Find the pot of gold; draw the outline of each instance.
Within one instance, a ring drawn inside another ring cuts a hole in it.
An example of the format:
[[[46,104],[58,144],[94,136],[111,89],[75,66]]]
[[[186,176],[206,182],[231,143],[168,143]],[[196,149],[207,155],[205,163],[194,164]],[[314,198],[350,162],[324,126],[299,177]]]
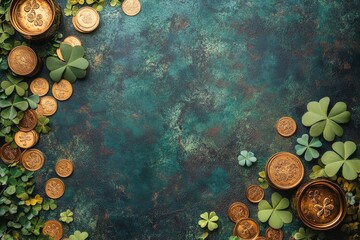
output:
[[[339,225],[346,215],[347,204],[344,192],[342,190],[338,185],[328,180],[322,179],[316,180],[301,185],[292,199],[292,206],[300,220],[309,227],[315,230],[329,230]]]
[[[45,40],[51,37],[55,34],[57,29],[60,24],[61,20],[61,9],[58,3],[54,0],[13,0],[10,6],[10,19],[11,23],[16,30],[26,39],[33,41],[40,41]]]

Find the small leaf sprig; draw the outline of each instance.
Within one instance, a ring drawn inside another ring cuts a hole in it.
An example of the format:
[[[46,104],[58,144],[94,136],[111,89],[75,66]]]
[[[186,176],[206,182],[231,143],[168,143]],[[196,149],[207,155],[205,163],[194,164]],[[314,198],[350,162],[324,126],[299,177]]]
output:
[[[295,146],[296,154],[299,155],[299,156],[304,154],[304,157],[306,161],[310,161],[319,157],[320,156],[319,152],[314,148],[318,148],[322,146],[322,144],[318,138],[316,137],[311,139],[309,143],[309,135],[307,134],[303,134],[301,138],[297,138],[297,143],[299,143]]]
[[[198,225],[199,224],[201,228],[205,228],[207,225],[208,230],[211,231],[212,231],[218,228],[218,224],[215,222],[219,219],[218,217],[214,211],[210,212],[210,214],[207,212],[202,213],[200,216],[201,220],[198,221]]]
[[[76,15],[77,11],[78,11],[79,7],[86,5],[91,7],[95,9],[96,11],[101,12],[105,7],[107,1],[105,0],[68,0],[64,9],[64,12],[65,16],[72,16]],[[119,0],[110,0],[109,4],[110,4],[111,7],[119,6],[121,5],[121,1]]]

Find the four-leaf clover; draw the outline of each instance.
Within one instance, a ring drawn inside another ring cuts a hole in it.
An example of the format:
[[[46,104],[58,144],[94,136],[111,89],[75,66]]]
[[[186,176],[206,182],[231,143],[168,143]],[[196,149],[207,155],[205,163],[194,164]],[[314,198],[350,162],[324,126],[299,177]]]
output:
[[[305,134],[303,134],[301,138],[297,138],[297,143],[299,143],[295,146],[296,154],[300,156],[301,155],[305,153],[305,157],[304,155],[306,161],[310,161],[315,158],[318,158],[320,154],[319,153],[315,148],[318,148],[322,146],[322,144],[318,138],[316,137],[311,139],[310,143],[309,140],[309,135]]]
[[[215,222],[219,219],[218,217],[214,211],[213,211],[209,213],[207,212],[201,214],[200,216],[202,219],[198,221],[198,225],[199,224],[201,228],[205,228],[207,226],[210,232],[218,228],[218,224]]]
[[[242,151],[241,151],[239,156],[238,157],[239,164],[242,166],[246,166],[245,165],[249,167],[255,162],[257,161],[257,160],[253,153],[249,151],[244,150]]]

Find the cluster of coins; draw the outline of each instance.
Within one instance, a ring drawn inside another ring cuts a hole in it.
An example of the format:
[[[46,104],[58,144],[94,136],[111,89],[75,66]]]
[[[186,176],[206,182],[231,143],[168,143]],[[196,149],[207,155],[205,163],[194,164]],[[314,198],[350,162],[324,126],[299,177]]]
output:
[[[81,33],[89,33],[95,30],[99,25],[100,21],[100,17],[98,13],[95,9],[91,7],[86,6],[79,9],[76,14],[72,19],[72,22],[75,29],[76,30]]]

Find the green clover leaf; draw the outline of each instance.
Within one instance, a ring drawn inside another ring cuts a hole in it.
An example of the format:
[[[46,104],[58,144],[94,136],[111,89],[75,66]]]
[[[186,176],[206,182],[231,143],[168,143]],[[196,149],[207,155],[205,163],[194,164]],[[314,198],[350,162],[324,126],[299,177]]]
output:
[[[42,207],[43,209],[43,210],[47,211],[56,209],[57,207],[57,205],[56,205],[54,200],[52,199],[48,199],[50,200],[45,200]]]
[[[73,212],[70,210],[68,209],[64,212],[60,213],[60,217],[59,220],[63,222],[70,223],[73,221]]]
[[[242,151],[241,151],[239,156],[238,157],[239,165],[244,166],[246,165],[248,167],[253,166],[251,165],[257,161],[257,160],[253,153],[249,151],[244,150]]]
[[[24,78],[11,75],[12,74],[7,74],[7,79],[9,80],[5,80],[1,82],[1,89],[2,87],[5,91],[6,96],[7,95],[11,95],[14,91],[20,96],[24,96],[25,93],[28,88],[28,84],[25,82],[23,82]]]
[[[49,126],[46,125],[50,122],[50,119],[45,116],[39,116],[37,126],[35,127],[35,131],[39,133],[48,134],[51,129]]]
[[[86,232],[81,232],[78,230],[76,230],[73,235],[70,235],[69,238],[71,240],[84,240],[88,238],[88,233]]]
[[[23,111],[27,110],[27,109],[29,105],[27,101],[23,98],[17,95],[15,95],[12,99],[11,101],[6,99],[2,100],[0,100],[0,108],[2,108],[1,115],[2,118],[6,119],[10,119],[10,120],[14,119],[17,115],[18,114],[17,110]]]
[[[207,212],[201,214],[200,216],[202,219],[198,221],[198,225],[199,224],[201,228],[205,228],[207,226],[210,232],[218,228],[218,224],[215,222],[219,219],[218,217],[214,211],[213,211],[209,213]]]
[[[310,161],[315,158],[318,158],[320,154],[319,153],[315,148],[318,148],[322,146],[322,144],[318,138],[312,138],[310,142],[309,141],[309,135],[305,134],[303,134],[301,138],[297,138],[297,143],[299,143],[295,146],[296,154],[300,156],[301,155],[305,153],[305,159],[306,161]]]
[[[260,201],[258,205],[258,219],[263,223],[268,221],[269,225],[274,229],[278,229],[282,228],[284,223],[288,223],[292,222],[292,215],[290,211],[286,211],[285,209],[289,207],[290,202],[287,198],[283,198],[279,193],[276,192],[272,194],[271,198],[272,206],[270,205],[268,201],[264,200]]]
[[[354,158],[356,159],[348,159],[356,150],[356,144],[350,140],[345,142],[336,142],[332,144],[332,149],[335,151],[329,151],[325,152],[321,159],[322,163],[325,164],[325,173],[330,177],[335,176],[342,166],[342,175],[345,179],[349,180],[353,180],[357,178],[360,171],[360,159]]]
[[[343,102],[339,102],[335,104],[328,114],[328,109],[330,101],[330,97],[324,97],[318,102],[315,101],[308,103],[307,108],[308,112],[305,113],[302,117],[302,124],[305,126],[310,127],[310,135],[313,137],[317,137],[323,134],[324,139],[327,141],[333,141],[336,136],[340,136],[339,137],[343,135],[343,130],[339,124],[347,123],[350,119],[350,112],[346,111],[347,105]]]

